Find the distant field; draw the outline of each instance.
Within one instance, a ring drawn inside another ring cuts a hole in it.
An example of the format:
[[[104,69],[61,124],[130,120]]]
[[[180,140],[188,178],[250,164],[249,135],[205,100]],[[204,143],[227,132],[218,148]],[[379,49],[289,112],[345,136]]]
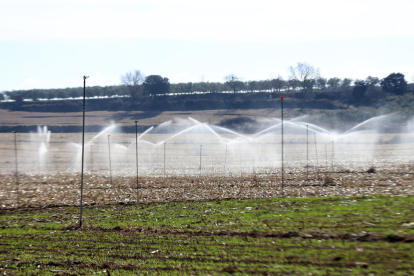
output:
[[[146,204],[93,206],[84,208],[84,228],[76,229],[79,222],[79,208],[73,207],[9,210],[0,210],[0,273],[7,275],[132,275],[140,274],[183,275],[221,275],[229,273],[239,275],[414,275],[414,221],[413,196],[368,196],[348,197],[242,200],[231,200],[192,202],[169,202]]]
[[[139,125],[146,126],[158,125],[173,118],[181,118],[185,119],[190,117],[203,122],[217,123],[224,119],[232,118],[242,116],[266,118],[276,118],[280,117],[280,110],[274,109],[234,109],[230,110],[214,110],[192,111],[186,111],[182,112],[178,111],[154,112],[137,111],[127,112],[120,111],[114,112],[102,111],[86,112],[86,125],[108,125],[112,122],[118,123],[124,126],[130,126],[135,125],[135,120],[139,120]],[[65,126],[72,125],[82,125],[82,112],[54,113],[25,112],[19,111],[11,111],[0,109],[0,118],[2,126],[33,125]],[[294,109],[286,109],[285,114],[287,118]]]

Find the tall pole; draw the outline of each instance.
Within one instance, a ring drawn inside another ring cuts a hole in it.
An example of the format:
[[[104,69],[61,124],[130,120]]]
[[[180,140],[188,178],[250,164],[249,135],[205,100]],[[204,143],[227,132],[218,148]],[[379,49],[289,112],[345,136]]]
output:
[[[93,145],[91,142],[90,147],[90,155],[91,169],[91,174],[93,171]]]
[[[137,204],[139,201],[139,172],[138,149],[138,136],[137,134],[138,130],[137,125],[138,121],[135,121],[136,131],[136,164],[137,180]]]
[[[20,204],[20,196],[19,187],[18,170],[18,166],[17,149],[17,131],[13,131],[14,135],[14,139],[15,153],[15,175],[16,181],[17,199],[17,206],[21,205]]]
[[[314,131],[314,137],[315,149],[316,153],[317,169],[317,177],[319,180],[319,169],[318,156],[317,145],[316,138],[316,134]]]
[[[281,190],[282,198],[284,195],[284,128],[283,121],[284,123],[283,112],[283,102],[284,96],[281,96],[281,132],[282,136],[281,138],[281,142],[282,152],[281,150],[282,156],[282,160],[281,171],[282,175]]]
[[[38,175],[40,175],[40,164],[41,160],[40,155],[40,146],[37,147],[38,151],[38,166],[37,164],[38,171]]]
[[[306,164],[307,172],[307,181],[309,181],[308,174],[309,176],[309,167],[308,163],[309,157],[308,159],[309,155],[309,151],[308,136],[308,129],[309,131],[308,125],[306,125],[307,129],[307,133],[306,131],[307,137],[307,145],[306,149],[307,153],[307,166]]]
[[[202,163],[202,145],[200,145],[200,169],[199,167],[200,173],[200,177],[201,179],[201,175]]]
[[[110,143],[110,135],[108,135],[108,145],[109,161],[109,165],[110,179],[110,183],[112,187],[113,184],[112,174],[111,165],[111,158]]]
[[[82,165],[81,172],[81,191],[80,210],[80,222],[79,227],[82,227],[82,218],[83,198],[83,192],[84,172],[84,146],[85,126],[85,115],[86,95],[86,79],[89,77],[87,76],[83,76],[84,83],[83,96],[83,119],[82,138],[82,162],[81,167]]]
[[[334,141],[332,141],[332,160],[331,161],[332,165],[332,169],[333,171],[334,161],[334,156],[335,158],[334,153]]]
[[[224,173],[226,173],[226,167],[227,153],[227,146],[228,146],[226,142],[225,156],[224,165]]]
[[[166,169],[166,142],[164,142],[164,177],[165,179]]]

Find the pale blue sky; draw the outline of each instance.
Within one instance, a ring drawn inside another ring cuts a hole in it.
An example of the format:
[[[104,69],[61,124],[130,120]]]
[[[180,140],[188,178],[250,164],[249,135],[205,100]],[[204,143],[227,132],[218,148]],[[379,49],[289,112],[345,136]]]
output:
[[[0,91],[37,88],[60,88],[82,86],[81,75],[89,75],[88,84],[102,86],[119,84],[120,75],[131,70],[140,69],[145,75],[158,74],[169,78],[171,82],[222,81],[224,76],[232,73],[244,80],[270,79],[279,75],[288,78],[288,67],[299,62],[306,62],[320,69],[322,77],[365,78],[369,75],[382,78],[393,72],[402,72],[410,83],[414,79],[414,20],[412,15],[414,1],[408,0],[383,1],[361,0],[339,0],[241,1],[211,0],[207,2],[180,0],[171,1],[163,0],[142,1],[120,0],[116,1],[58,0],[48,1],[26,0],[0,0]]]

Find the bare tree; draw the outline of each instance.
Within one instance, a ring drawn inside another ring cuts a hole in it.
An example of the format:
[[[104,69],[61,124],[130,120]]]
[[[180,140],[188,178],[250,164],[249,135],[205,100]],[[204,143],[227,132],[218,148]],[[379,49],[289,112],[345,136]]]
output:
[[[135,72],[128,72],[121,76],[120,80],[121,80],[122,85],[126,86],[128,89],[130,93],[131,98],[135,99],[138,98],[138,97],[142,90],[142,86],[141,86],[145,79],[145,76],[138,70],[133,71]]]
[[[236,93],[237,89],[243,87],[244,83],[240,81],[238,77],[237,77],[233,74],[231,74],[224,77],[225,83],[226,84],[231,87],[234,93]]]
[[[320,73],[319,69],[312,66],[306,63],[302,63],[298,62],[296,66],[297,67],[289,67],[290,77],[291,80],[295,80],[298,81],[306,97],[309,97],[309,91],[310,93],[313,89],[314,84],[315,84],[317,79],[320,78]]]
[[[271,80],[272,88],[276,89],[276,91],[280,92],[284,87],[286,84],[286,82],[284,81],[282,76],[278,75],[278,77],[274,79]]]

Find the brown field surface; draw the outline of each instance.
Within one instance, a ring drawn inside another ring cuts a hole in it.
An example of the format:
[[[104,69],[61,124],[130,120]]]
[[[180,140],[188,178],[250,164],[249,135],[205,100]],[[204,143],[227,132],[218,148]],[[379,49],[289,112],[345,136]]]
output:
[[[216,110],[194,111],[168,111],[164,112],[148,111],[120,111],[114,112],[104,111],[86,112],[86,125],[108,125],[112,122],[118,123],[125,126],[133,126],[135,120],[139,120],[139,125],[146,126],[158,125],[173,118],[186,118],[190,117],[203,122],[217,123],[222,120],[241,116],[265,118],[276,118],[280,117],[280,110],[276,109],[234,109],[230,110]],[[0,109],[0,115],[2,126],[37,125],[61,126],[74,125],[82,125],[82,112],[74,112],[60,113],[11,111]],[[285,109],[285,115],[287,119],[295,109]]]

